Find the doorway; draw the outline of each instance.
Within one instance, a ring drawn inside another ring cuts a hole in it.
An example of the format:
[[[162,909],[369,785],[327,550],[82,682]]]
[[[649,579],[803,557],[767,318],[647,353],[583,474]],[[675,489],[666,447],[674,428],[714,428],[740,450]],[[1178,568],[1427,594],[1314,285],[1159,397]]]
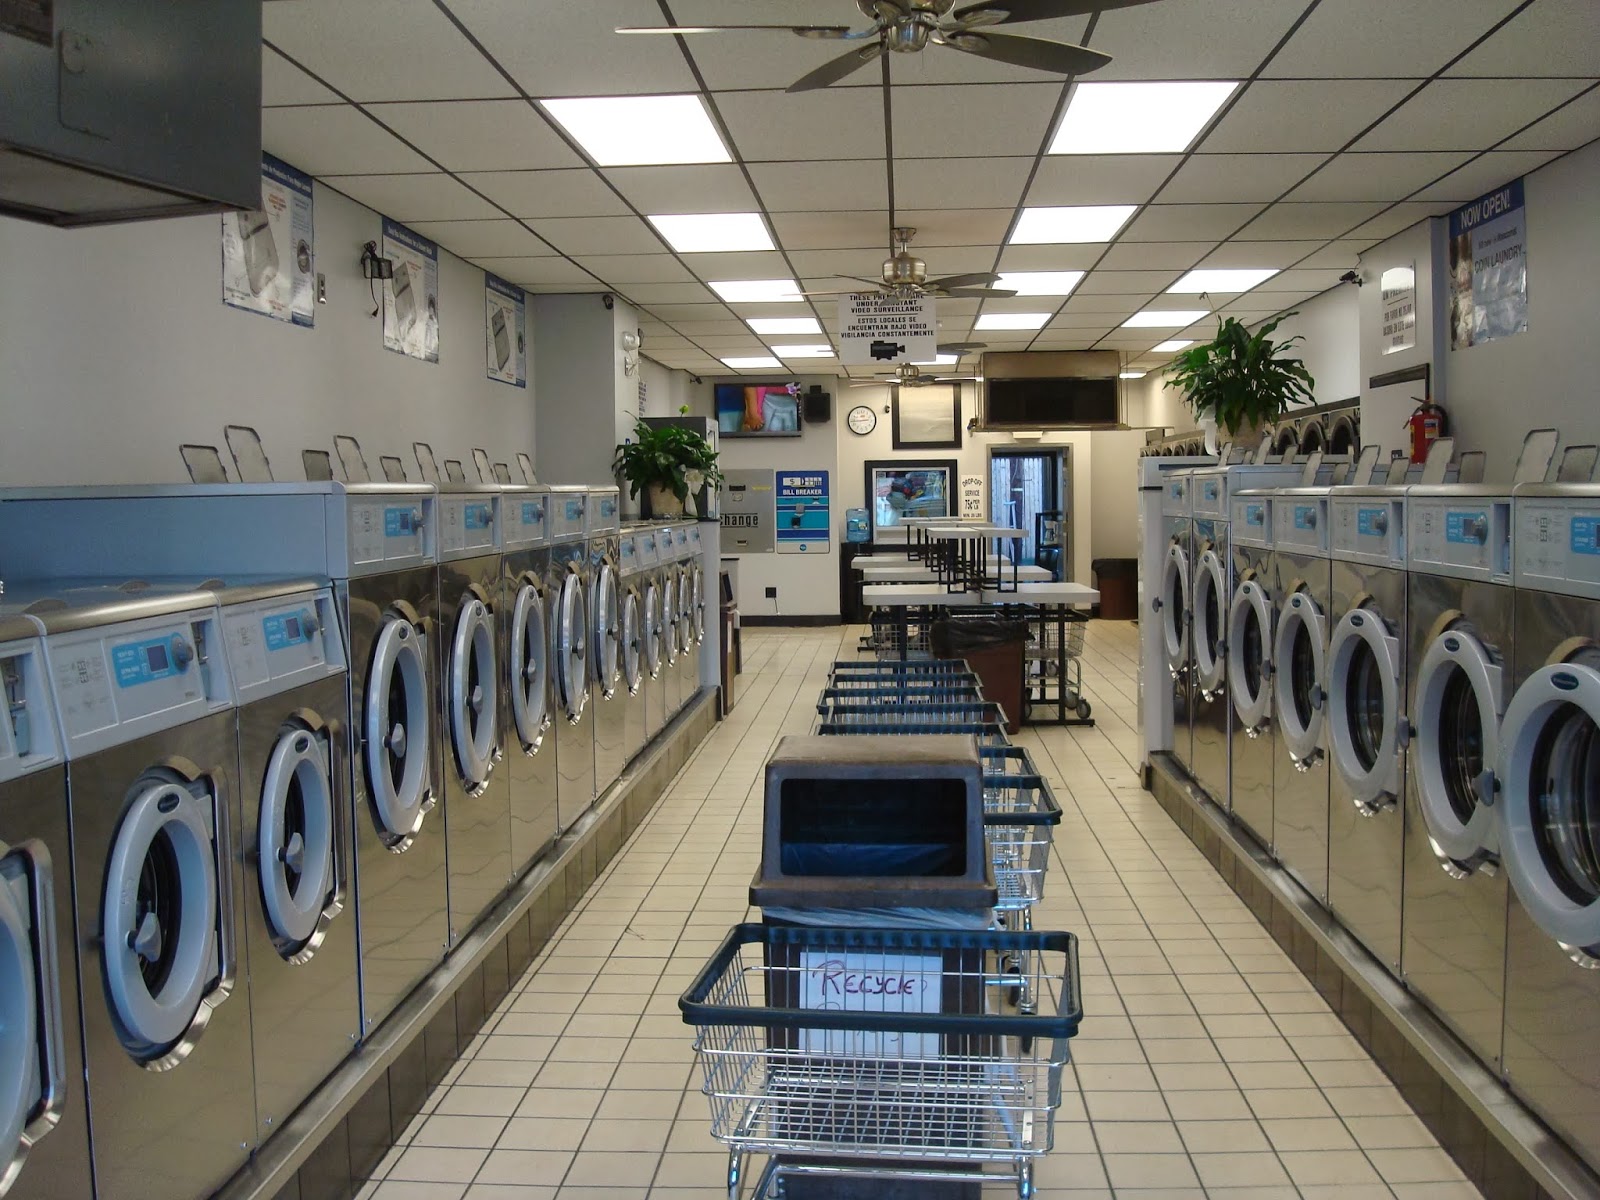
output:
[[[995,449],[991,452],[990,473],[991,520],[1023,530],[1020,562],[1024,565],[1045,567],[1058,582],[1071,579],[1070,510],[1070,447],[1046,449],[1028,450]]]

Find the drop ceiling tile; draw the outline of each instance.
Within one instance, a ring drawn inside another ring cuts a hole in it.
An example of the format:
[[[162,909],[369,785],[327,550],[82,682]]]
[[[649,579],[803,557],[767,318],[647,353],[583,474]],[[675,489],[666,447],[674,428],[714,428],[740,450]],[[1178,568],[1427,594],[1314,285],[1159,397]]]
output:
[[[1214,248],[1215,241],[1195,242],[1121,242],[1108,247],[1098,269],[1109,271],[1172,270],[1182,271],[1191,268]]]
[[[886,253],[864,248],[857,250],[799,250],[790,254],[795,267],[807,281],[814,282],[823,277],[854,275],[876,280]],[[994,249],[986,247],[942,247],[930,261],[930,270],[940,275],[948,275],[991,270],[994,262]]]
[[[1291,201],[1397,201],[1424,185],[1452,171],[1469,157],[1466,152],[1348,153],[1337,156],[1286,198]]]
[[[1385,205],[1381,202],[1282,203],[1270,207],[1241,231],[1240,238],[1256,240],[1330,238],[1343,235],[1355,226],[1377,214]]]
[[[897,206],[906,209],[1015,207],[1019,202],[1033,162],[1032,157],[944,158],[909,159],[897,155],[895,166],[895,189]]]
[[[1148,200],[1182,159],[1177,155],[1051,156],[1042,159],[1026,198],[1028,206],[1115,204],[1139,203]]]
[[[698,283],[638,283],[628,286],[628,295],[642,304],[695,303],[716,301],[716,297],[709,289]]]
[[[1447,202],[1408,202],[1394,205],[1358,227],[1350,231],[1350,238],[1368,238],[1376,240],[1384,240],[1428,218],[1448,212],[1453,205]]]
[[[1515,135],[1499,146],[1499,150],[1550,150],[1569,151],[1580,147],[1600,136],[1600,87],[1584,94]]]
[[[739,319],[747,321],[752,320],[787,318],[814,318],[817,314],[808,302],[801,300],[791,303],[759,304],[733,304],[721,307],[723,314],[730,312]],[[779,334],[774,336],[784,337],[789,335]],[[801,338],[807,335],[794,335]]]
[[[1354,145],[1356,150],[1483,150],[1575,96],[1587,86],[1586,80],[1447,79],[1434,81]]]
[[[1141,211],[1124,229],[1119,241],[1187,241],[1225,238],[1245,224],[1265,207],[1258,203],[1244,204],[1196,204],[1152,205]]]
[[[1433,74],[1502,19],[1515,6],[1507,0],[1409,0],[1402,6],[1383,0],[1332,0],[1315,7],[1284,48],[1267,64],[1264,74],[1272,78],[1321,78],[1360,75],[1376,78],[1422,78]]]
[[[351,105],[332,106],[284,107],[262,110],[262,136],[264,149],[307,173],[320,176],[337,172],[355,173],[432,172],[435,166]]]
[[[485,270],[493,273],[508,281],[518,283],[524,282],[521,277],[543,265],[563,261],[547,256],[488,256],[474,255],[472,261]]]
[[[1412,90],[1416,84],[1402,80],[1363,79],[1359,80],[1299,80],[1292,82],[1256,82],[1245,90],[1200,148],[1206,152],[1336,152]]]
[[[829,40],[800,39],[783,29],[685,36],[685,43],[710,90],[785,88],[793,80],[843,52],[849,45]],[[747,0],[674,0],[672,11],[678,24],[715,25],[747,23],[851,25],[860,28],[867,23],[858,11],[829,12],[812,0],[763,0],[756,12]],[[876,64],[867,66],[834,87],[875,86],[880,78]],[[637,24],[659,25],[664,23],[658,8],[652,17]]]
[[[263,38],[356,101],[458,99],[514,96],[515,90],[431,0],[342,0],[337,4],[278,3],[263,5]]]
[[[585,167],[583,159],[569,148],[533,107],[521,100],[377,104],[369,108],[373,116],[451,171],[494,171]]]
[[[868,159],[787,163],[752,163],[747,166],[766,209],[773,213],[781,211],[824,211],[837,208],[855,210],[887,208],[886,174],[881,157]]]
[[[771,222],[780,244],[791,253],[809,250],[853,249],[874,250],[886,249],[889,239],[889,217],[886,211],[839,211],[835,212],[792,212],[771,214]]]
[[[694,339],[711,348],[715,339],[731,340],[740,344],[759,341],[744,324],[736,320],[724,319],[720,320],[675,320],[671,323],[682,335]]]
[[[262,107],[291,105],[334,104],[343,103],[339,96],[266,44],[262,48]]]
[[[697,253],[684,255],[683,260],[698,279],[708,281],[781,278],[795,278],[795,272],[783,254],[776,251],[747,251],[749,252]],[[868,266],[876,273],[875,263],[868,262]]]
[[[605,175],[641,213],[664,214],[755,211],[758,205],[738,166],[731,164],[687,165],[608,168]]]
[[[1066,309],[1054,316],[1047,329],[1091,330],[1096,329],[1106,332],[1119,326],[1123,317],[1117,314],[1091,310],[1085,311]]]
[[[998,155],[1032,155],[1038,153],[1047,134],[1050,117],[1061,93],[1061,83],[1027,83],[954,87],[895,87],[893,96],[894,144],[896,158],[979,157]],[[875,126],[881,132],[881,112]]]
[[[583,264],[601,278],[620,287],[641,283],[688,283],[694,281],[694,275],[673,256],[665,253],[613,254],[591,254],[577,256]]]
[[[457,220],[413,222],[412,226],[417,232],[440,243],[458,255],[481,262],[481,256],[504,257],[549,257],[554,253],[547,245],[517,222],[504,219]]]
[[[1162,4],[1101,12],[1089,46],[1114,56],[1114,62],[1094,73],[1094,80],[1237,79],[1249,76],[1305,10],[1300,0],[1165,0]]]
[[[916,209],[904,204],[898,204],[895,219],[918,230],[912,248],[971,246],[997,246],[1005,235],[1014,214],[1014,208],[962,209],[953,208],[933,209]]]
[[[1282,272],[1264,282],[1247,295],[1247,300],[1257,300],[1265,294],[1291,292],[1303,294],[1319,292],[1337,285],[1339,272],[1330,268],[1298,268]]]
[[[794,94],[782,92],[748,92],[718,103],[719,110],[732,138],[736,155],[747,162],[765,161],[830,160],[850,158],[882,158],[884,151],[882,104],[877,89],[831,88]]]
[[[1198,264],[1203,268],[1268,268],[1283,269],[1295,264],[1298,260],[1315,251],[1322,245],[1322,240],[1286,241],[1252,241],[1242,239],[1223,243]]]
[[[546,284],[523,284],[524,290],[532,295],[558,295],[597,294],[610,290],[606,285],[589,282],[558,282]]]
[[[1089,273],[1079,285],[1077,291],[1084,294],[1119,294],[1154,293],[1161,292],[1179,278],[1180,272],[1175,270],[1163,271],[1149,271],[1109,270],[1098,268]],[[1176,307],[1195,307],[1190,298],[1180,298],[1184,301]]]
[[[489,202],[476,195],[454,178],[442,173],[424,174],[344,175],[325,177],[325,181],[348,196],[384,215],[407,223],[442,220],[490,219],[502,216]]]
[[[1569,76],[1594,75],[1600,62],[1600,29],[1593,0],[1542,0],[1521,12],[1445,73],[1450,76],[1497,76],[1506,77]]]
[[[693,92],[697,85],[672,37],[621,37],[612,31],[619,25],[661,25],[661,9],[651,0],[583,0],[582,4],[546,3],[532,8],[523,0],[450,0],[449,8],[529,94],[543,96]]]
[[[479,190],[515,217],[559,217],[628,215],[627,207],[593,170],[583,169],[466,172],[459,175],[463,182]]]
[[[957,298],[937,298],[936,303],[936,310],[941,322],[946,318],[956,320],[964,318],[969,320],[977,314],[981,304],[985,311],[1000,311],[993,307],[1003,301]],[[1023,305],[1019,311],[1037,311],[1054,306],[1049,302],[1051,298],[1037,298],[1047,301],[1043,304]],[[1019,298],[1013,298],[1006,303],[1016,304]]]
[[[1191,157],[1161,192],[1159,199],[1162,203],[1192,202],[1199,203],[1273,201],[1324,162],[1324,154],[1198,154]]]
[[[1474,159],[1438,182],[1418,192],[1412,199],[1420,201],[1442,201],[1465,203],[1535,169],[1558,156],[1558,151],[1542,150],[1536,151],[1489,152]]]
[[[1119,322],[1145,306],[1149,298],[1147,294],[1118,296],[1097,294],[1085,294],[1072,296],[1059,312],[1061,316],[1089,314],[1104,315]]]
[[[1006,246],[1001,253],[999,271],[1031,271],[1088,270],[1094,267],[1106,250],[1106,245],[1099,243],[1073,243],[1075,244]],[[974,268],[974,270],[990,270],[992,266]]]
[[[540,235],[561,253],[574,256],[585,255],[662,254],[666,247],[647,223],[634,216],[612,216],[608,217],[531,218],[528,222]]]
[[[729,311],[719,303],[656,303],[648,306],[651,314],[662,321],[671,323],[681,330],[685,328],[684,323],[699,323],[716,322],[726,324]],[[630,288],[629,293],[635,299],[639,299],[636,289]]]
[[[604,281],[597,281],[591,275],[575,264],[563,259],[551,258],[524,259],[519,266],[505,259],[505,270],[496,270],[512,283],[535,288],[553,288],[559,285],[571,285],[571,290],[604,290]]]
[[[1350,239],[1333,242],[1301,259],[1297,265],[1306,268],[1336,268],[1342,271],[1356,266],[1361,253],[1375,243],[1368,239]]]

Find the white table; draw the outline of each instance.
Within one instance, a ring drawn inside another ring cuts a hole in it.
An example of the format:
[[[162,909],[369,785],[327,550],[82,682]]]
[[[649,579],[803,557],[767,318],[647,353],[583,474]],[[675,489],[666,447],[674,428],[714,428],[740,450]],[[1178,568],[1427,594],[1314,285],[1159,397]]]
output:
[[[868,607],[896,608],[938,606],[965,608],[1014,604],[1049,605],[1079,609],[1090,607],[1099,602],[1100,595],[1097,589],[1084,584],[1069,582],[1020,583],[1016,590],[948,593],[942,588],[922,588],[905,584],[868,584],[862,587],[862,603]]]
[[[902,564],[870,564],[859,568],[865,586],[883,583],[907,584],[939,582],[939,577],[923,563],[910,562]],[[1042,567],[1023,565],[1017,568],[1016,575],[1019,580],[1030,582],[1047,582],[1051,580],[1051,570]],[[990,561],[988,572],[997,576],[1010,576],[1010,564]]]

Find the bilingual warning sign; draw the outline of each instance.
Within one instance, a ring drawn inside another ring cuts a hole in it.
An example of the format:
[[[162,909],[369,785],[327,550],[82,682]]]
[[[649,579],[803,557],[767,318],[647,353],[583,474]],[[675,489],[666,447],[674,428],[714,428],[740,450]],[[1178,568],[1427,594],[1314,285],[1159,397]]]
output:
[[[839,299],[837,328],[841,363],[845,365],[886,365],[904,362],[933,362],[936,353],[937,329],[934,299],[927,296],[904,298],[873,292],[846,295]]]

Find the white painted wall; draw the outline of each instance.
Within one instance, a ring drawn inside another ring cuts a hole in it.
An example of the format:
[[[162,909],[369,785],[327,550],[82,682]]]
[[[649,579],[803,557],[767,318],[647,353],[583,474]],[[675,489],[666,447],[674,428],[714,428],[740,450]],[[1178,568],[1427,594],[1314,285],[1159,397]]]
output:
[[[1372,388],[1371,378],[1427,363],[1434,364],[1433,393],[1437,399],[1445,396],[1444,359],[1448,347],[1446,324],[1441,318],[1443,297],[1441,257],[1444,249],[1443,219],[1434,218],[1417,224],[1363,254],[1361,272],[1366,282],[1359,290],[1361,433],[1363,447],[1379,445],[1381,462],[1395,450],[1409,451],[1409,438],[1403,424],[1424,392],[1422,381]],[[1387,355],[1382,353],[1382,304],[1379,280],[1386,269],[1415,264],[1417,303],[1416,346]]]
[[[1137,558],[1139,551],[1138,469],[1139,453],[1145,442],[1144,430],[1096,431],[1089,435],[1089,450],[1093,457],[1090,497],[1093,521],[1089,529],[1090,560],[1107,557]],[[1088,573],[1077,576],[1081,581],[1093,583],[1093,577]]]
[[[1299,335],[1305,340],[1289,352],[1302,359],[1315,380],[1314,403],[1326,404],[1354,398],[1360,394],[1361,372],[1360,354],[1360,302],[1364,292],[1378,292],[1375,282],[1371,287],[1358,288],[1352,285],[1339,285],[1295,306],[1295,315],[1284,319],[1272,336],[1275,342]]]
[[[439,459],[460,457],[468,466],[473,445],[514,466],[516,450],[534,451],[533,388],[517,389],[485,378],[483,272],[442,251],[440,255],[440,363],[428,364],[385,350],[367,286],[357,266],[362,243],[381,237],[380,216],[319,183],[315,190],[317,269],[327,275],[329,303],[316,308],[316,328],[302,329],[225,306],[220,299],[220,219],[213,215],[68,232],[0,217],[0,405],[7,418],[0,444],[0,478],[9,484],[187,481],[178,446],[184,442],[215,443],[227,461],[222,426],[233,423],[255,426],[279,478],[302,479],[301,449],[328,448],[338,432],[357,436],[375,476],[380,454],[397,454],[416,478],[412,441],[430,441]]]
[[[530,298],[537,368],[534,377],[540,423],[548,435],[540,445],[536,463],[540,481],[545,483],[603,485],[614,482],[610,466],[616,446],[631,435],[638,409],[639,368],[630,374],[625,371],[621,338],[623,331],[638,328],[637,312],[617,297],[608,308],[599,292],[568,295],[539,295]],[[635,511],[624,496],[624,516]]]

